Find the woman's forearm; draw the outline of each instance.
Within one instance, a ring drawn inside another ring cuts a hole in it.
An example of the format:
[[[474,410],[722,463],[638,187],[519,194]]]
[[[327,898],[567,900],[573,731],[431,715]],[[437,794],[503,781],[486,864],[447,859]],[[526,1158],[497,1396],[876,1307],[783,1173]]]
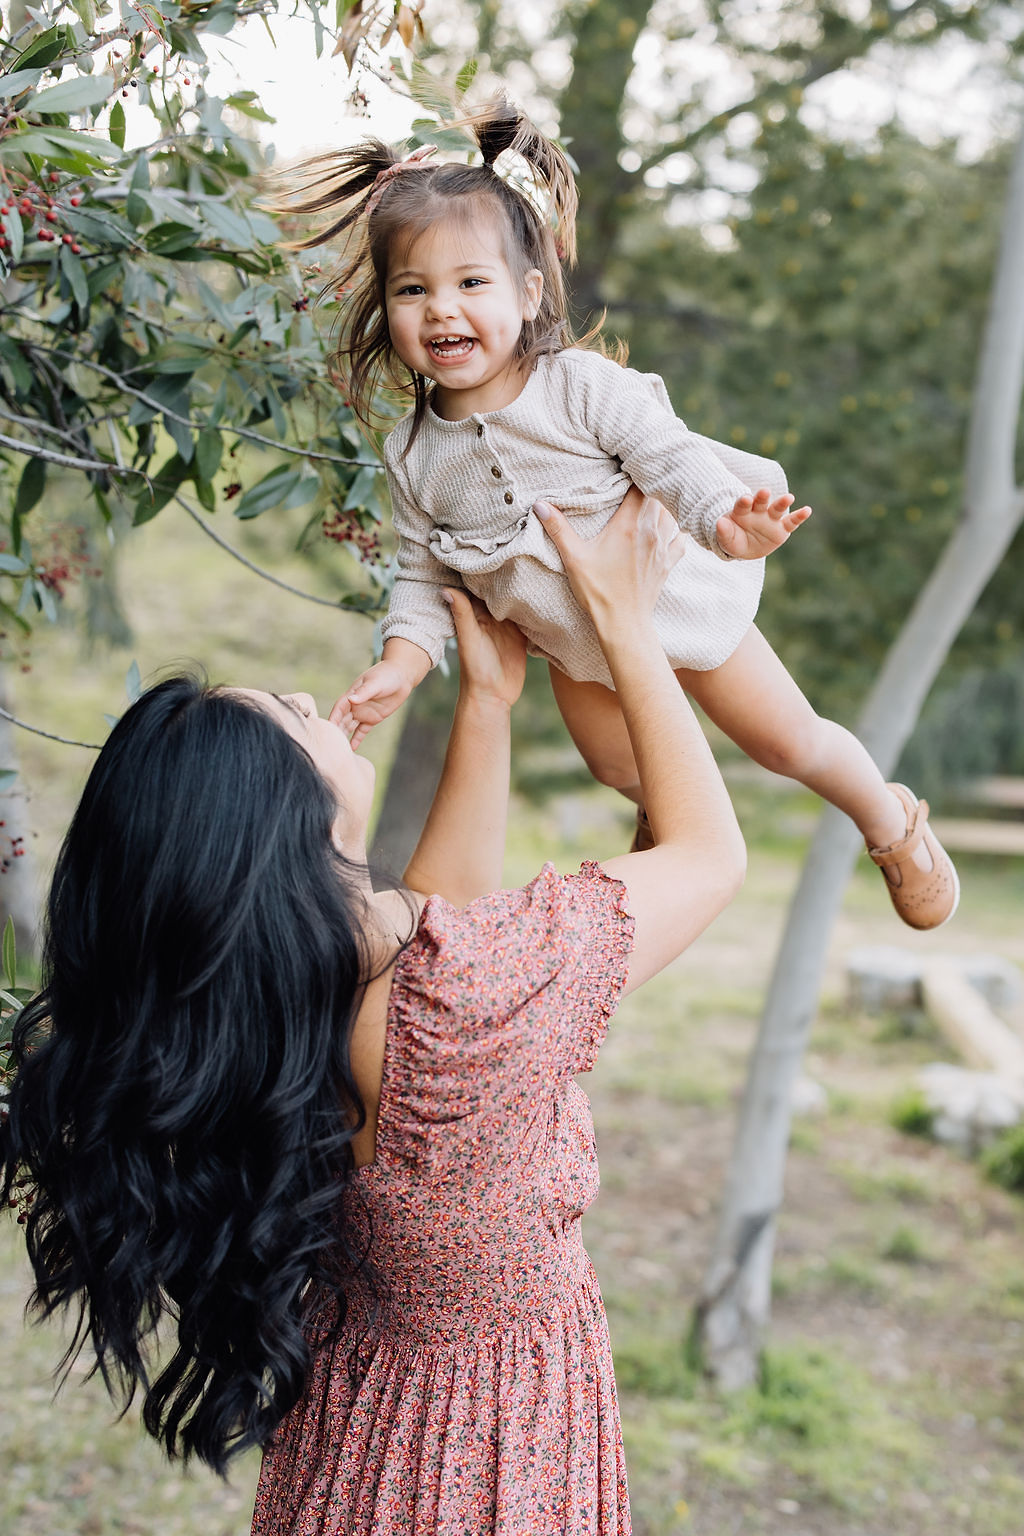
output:
[[[694,851],[712,847],[722,852],[732,848],[742,858],[742,841],[732,805],[707,742],[685,694],[666,659],[650,616],[611,613],[594,617],[635,754],[644,804],[658,845],[683,844]]]
[[[502,885],[510,773],[510,706],[501,699],[464,689],[459,696],[439,787],[422,833],[405,875],[405,883],[422,894],[440,894],[458,907]]]

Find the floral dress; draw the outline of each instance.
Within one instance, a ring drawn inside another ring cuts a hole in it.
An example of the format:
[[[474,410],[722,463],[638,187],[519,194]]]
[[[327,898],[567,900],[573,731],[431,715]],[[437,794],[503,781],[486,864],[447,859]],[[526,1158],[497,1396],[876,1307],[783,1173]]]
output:
[[[626,1479],[606,1318],[598,1284],[581,1239],[581,1214],[598,1192],[598,1174],[589,1101],[572,1077],[591,1068],[625,980],[634,924],[623,908],[624,887],[588,862],[577,875],[561,877],[549,865],[524,889],[492,893],[459,910],[438,897],[428,899],[416,935],[397,961],[390,998],[375,1160],[345,1188],[342,1214],[349,1231],[368,1244],[377,1278],[376,1303],[360,1278],[338,1276],[350,1304],[340,1331],[332,1288],[319,1285],[310,1306],[311,1373],[306,1395],[282,1423],[264,1457],[252,1528],[253,1536],[628,1536],[630,1525]]]

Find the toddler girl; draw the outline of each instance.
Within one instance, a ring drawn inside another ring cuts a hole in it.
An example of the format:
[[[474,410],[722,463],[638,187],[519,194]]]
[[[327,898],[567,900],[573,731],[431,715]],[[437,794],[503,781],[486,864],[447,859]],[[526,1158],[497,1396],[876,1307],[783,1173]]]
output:
[[[431,163],[429,146],[402,160],[376,140],[307,163],[292,211],[337,213],[305,246],[345,235],[349,243],[337,281],[347,291],[338,350],[353,408],[369,427],[374,393],[381,385],[411,396],[414,408],[390,431],[384,454],[398,540],[397,573],[383,632],[383,658],[357,678],[332,711],[358,744],[367,731],[396,710],[439,659],[454,629],[445,589],[463,585],[499,619],[512,619],[526,635],[532,653],[548,660],[556,702],[581,754],[597,779],[639,802],[639,775],[593,625],[576,603],[544,523],[553,503],[586,539],[599,532],[632,486],[667,505],[689,537],[686,555],[670,574],[656,612],[659,637],[682,686],[753,760],[800,781],[847,813],[861,830],[902,920],[917,928],[934,928],[951,917],[960,894],[955,870],[927,824],[927,807],[901,785],[887,785],[856,737],[816,715],[754,624],[765,559],[811,512],[793,509],[780,466],[690,432],[674,413],[661,378],[637,373],[571,337],[560,261],[573,261],[576,191],[566,156],[511,105],[499,99],[467,122],[482,153],[481,166]],[[499,156],[515,154],[530,169],[529,187],[494,170]],[[635,848],[656,841],[640,806]]]

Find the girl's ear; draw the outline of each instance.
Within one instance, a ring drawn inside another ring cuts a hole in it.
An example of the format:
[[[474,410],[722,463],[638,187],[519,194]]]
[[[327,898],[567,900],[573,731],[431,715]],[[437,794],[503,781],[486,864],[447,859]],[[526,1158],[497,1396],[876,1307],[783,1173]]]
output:
[[[531,321],[536,318],[540,307],[543,289],[543,274],[539,269],[533,268],[526,274],[524,282],[524,318]]]

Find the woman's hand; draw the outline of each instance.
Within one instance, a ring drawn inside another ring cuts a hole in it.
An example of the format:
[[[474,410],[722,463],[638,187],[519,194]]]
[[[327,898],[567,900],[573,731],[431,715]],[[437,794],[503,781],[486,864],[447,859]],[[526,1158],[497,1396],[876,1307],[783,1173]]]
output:
[[[496,620],[481,603],[462,589],[445,589],[444,595],[452,610],[458,644],[461,689],[473,697],[495,699],[511,707],[519,697],[525,681],[526,640],[514,622]]]
[[[633,488],[601,532],[591,540],[582,540],[572,527],[570,520],[549,503],[536,503],[534,510],[558,550],[575,598],[600,629],[602,619],[613,617],[627,623],[635,619],[649,619],[668,574],[685,552],[685,537],[665,506]]]

